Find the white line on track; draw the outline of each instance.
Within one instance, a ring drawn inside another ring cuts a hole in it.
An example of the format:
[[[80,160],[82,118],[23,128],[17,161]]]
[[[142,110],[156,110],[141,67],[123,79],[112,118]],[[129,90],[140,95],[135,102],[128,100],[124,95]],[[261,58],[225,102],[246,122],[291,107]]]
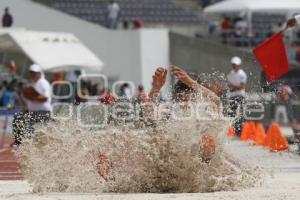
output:
[[[12,148],[2,148],[4,149],[0,149],[0,153],[7,151],[8,151]]]
[[[0,176],[5,175],[21,175],[21,173],[19,172],[4,172],[0,171]]]
[[[0,160],[0,163],[18,163],[18,161],[16,160]]]

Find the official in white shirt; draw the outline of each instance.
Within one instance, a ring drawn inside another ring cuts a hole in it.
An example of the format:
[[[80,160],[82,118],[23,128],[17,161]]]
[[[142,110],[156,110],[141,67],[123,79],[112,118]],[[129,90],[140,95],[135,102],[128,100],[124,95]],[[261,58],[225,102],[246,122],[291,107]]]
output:
[[[21,92],[21,96],[26,106],[25,112],[18,113],[15,117],[13,124],[13,133],[15,137],[14,145],[20,145],[23,137],[29,137],[34,131],[33,126],[37,123],[47,123],[50,119],[52,109],[51,102],[51,96],[52,92],[50,83],[45,79],[44,75],[40,66],[36,64],[32,64],[29,69],[30,73],[30,77],[32,81],[32,85],[28,87],[23,88]]]
[[[241,127],[244,120],[243,115],[243,106],[245,99],[245,95],[246,93],[245,88],[247,80],[247,76],[245,72],[241,68],[242,61],[241,58],[237,57],[233,57],[231,60],[232,68],[231,72],[227,75],[228,85],[229,91],[228,95],[229,97],[229,107],[228,114],[230,117],[234,117],[235,119],[234,127],[237,135],[240,135],[241,131]]]

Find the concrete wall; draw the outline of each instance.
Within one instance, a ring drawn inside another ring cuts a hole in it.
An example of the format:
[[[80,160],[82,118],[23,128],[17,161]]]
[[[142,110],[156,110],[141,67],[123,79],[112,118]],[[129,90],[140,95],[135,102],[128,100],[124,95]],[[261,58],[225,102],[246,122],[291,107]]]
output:
[[[242,67],[248,75],[248,82],[247,87],[248,91],[261,91],[260,84],[260,76],[261,70],[259,66],[251,52],[241,49],[229,46],[226,46],[219,43],[199,38],[195,38],[181,35],[174,33],[170,33],[170,51],[171,63],[182,67],[187,70],[191,72],[200,73],[207,73],[211,74],[217,72],[227,74],[231,69],[230,60],[232,56],[239,56],[243,59],[243,63]]]
[[[49,31],[68,32],[73,33],[90,49],[104,62],[104,69],[103,73],[116,79],[126,81],[130,80],[137,84],[143,83],[144,84],[149,83],[148,74],[153,71],[154,65],[169,65],[169,57],[167,53],[169,49],[167,36],[169,31],[165,29],[154,30],[150,29],[122,31],[115,31],[109,30],[100,26],[61,12],[38,3],[33,2],[29,0],[0,0],[0,9],[9,6],[14,19],[14,27],[22,27],[33,30]],[[146,55],[151,55],[150,59]],[[156,38],[159,42],[155,43]],[[149,44],[156,44],[154,45],[147,45]],[[146,70],[145,72],[141,70]]]
[[[169,45],[170,47],[169,40],[169,32],[163,29],[161,30],[142,30],[141,33],[141,50],[142,56],[141,54],[142,66],[141,64],[142,72],[142,82],[145,83],[145,87],[148,91],[151,87],[152,80],[152,76],[154,73],[155,69],[159,66],[169,66]]]

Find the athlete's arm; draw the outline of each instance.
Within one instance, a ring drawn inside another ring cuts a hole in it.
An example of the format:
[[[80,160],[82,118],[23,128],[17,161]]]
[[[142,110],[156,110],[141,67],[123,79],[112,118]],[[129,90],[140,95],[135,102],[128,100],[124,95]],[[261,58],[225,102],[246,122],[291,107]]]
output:
[[[193,80],[184,70],[176,66],[172,66],[171,71],[174,76],[185,84],[191,87],[199,94],[203,97],[206,98],[207,102],[211,102],[215,104],[215,105],[219,107],[221,104],[220,98],[212,91],[205,87],[197,83],[197,81]]]
[[[155,73],[152,77],[153,79],[152,84],[152,88],[149,94],[149,97],[151,101],[155,101],[160,92],[161,88],[162,88],[166,81],[167,71],[167,69],[160,67],[156,69]]]
[[[48,98],[41,95],[32,87],[26,87],[21,90],[21,94],[27,99],[33,101],[40,102],[42,103],[47,101],[48,99]]]

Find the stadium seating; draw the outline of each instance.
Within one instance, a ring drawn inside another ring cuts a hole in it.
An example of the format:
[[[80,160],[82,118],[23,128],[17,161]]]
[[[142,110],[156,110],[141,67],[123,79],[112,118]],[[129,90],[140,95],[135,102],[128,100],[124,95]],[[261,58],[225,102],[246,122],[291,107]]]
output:
[[[139,18],[145,22],[148,23],[196,23],[201,21],[201,17],[192,12],[188,11],[181,7],[175,4],[170,0],[120,0],[118,2],[121,8],[120,21],[132,21],[137,18]],[[109,0],[48,0],[47,5],[67,13],[98,24],[105,25],[105,16],[106,10]]]
[[[270,13],[271,14],[265,13],[254,13],[252,21],[253,25],[253,29],[258,31],[261,32],[270,32],[272,25],[276,25],[280,23],[284,23],[286,19],[286,16],[280,14],[276,14]]]

